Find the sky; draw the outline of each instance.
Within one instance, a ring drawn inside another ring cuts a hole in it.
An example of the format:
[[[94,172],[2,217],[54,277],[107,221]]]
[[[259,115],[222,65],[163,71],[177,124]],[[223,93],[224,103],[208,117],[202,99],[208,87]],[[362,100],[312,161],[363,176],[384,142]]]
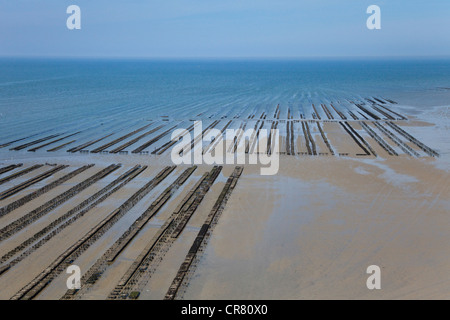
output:
[[[28,57],[173,58],[276,58],[333,57],[450,56],[450,0],[224,0],[42,0],[0,0],[0,56]],[[81,8],[81,30],[70,30],[66,27],[67,7],[74,4]],[[369,30],[365,24],[370,15],[365,12],[370,5],[378,5],[381,10],[381,30]]]

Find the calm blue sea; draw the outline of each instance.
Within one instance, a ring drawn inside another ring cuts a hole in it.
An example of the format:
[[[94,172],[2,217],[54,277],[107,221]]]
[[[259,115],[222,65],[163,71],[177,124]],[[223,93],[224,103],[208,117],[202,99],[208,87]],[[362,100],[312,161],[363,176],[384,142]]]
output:
[[[0,140],[55,128],[97,126],[103,123],[130,122],[162,116],[193,118],[202,113],[208,114],[261,105],[286,104],[292,105],[346,98],[354,98],[378,95],[389,97],[390,92],[428,90],[440,87],[450,87],[450,60],[352,60],[255,61],[248,60],[234,61],[205,60],[201,61],[89,60],[56,60],[0,59]]]

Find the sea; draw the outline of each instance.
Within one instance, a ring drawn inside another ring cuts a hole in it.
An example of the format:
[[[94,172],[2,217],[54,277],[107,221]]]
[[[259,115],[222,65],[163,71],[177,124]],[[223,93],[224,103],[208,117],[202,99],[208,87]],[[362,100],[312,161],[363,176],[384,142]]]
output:
[[[198,119],[208,115],[231,115],[243,110],[267,106],[288,106],[294,109],[309,108],[311,103],[329,102],[341,99],[359,99],[376,96],[389,98],[393,93],[424,92],[450,90],[450,59],[399,59],[338,59],[266,60],[238,59],[232,60],[210,59],[197,60],[81,59],[45,59],[1,58],[0,63],[0,143],[13,139],[45,133],[90,129],[94,130],[103,126],[114,128],[136,125],[142,121],[159,118],[176,119]]]

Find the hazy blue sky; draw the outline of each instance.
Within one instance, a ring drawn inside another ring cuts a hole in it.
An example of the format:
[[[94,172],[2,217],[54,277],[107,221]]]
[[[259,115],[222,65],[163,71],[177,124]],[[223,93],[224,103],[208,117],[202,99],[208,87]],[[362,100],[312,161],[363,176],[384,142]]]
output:
[[[0,0],[0,56],[64,56],[127,57],[298,57],[321,56],[431,56],[441,55],[450,56],[450,0],[229,0],[41,0]],[[66,7],[72,4],[80,6],[82,13],[82,29],[70,31],[66,27]],[[367,7],[372,4],[380,5],[382,14],[382,30],[370,30],[366,29]]]

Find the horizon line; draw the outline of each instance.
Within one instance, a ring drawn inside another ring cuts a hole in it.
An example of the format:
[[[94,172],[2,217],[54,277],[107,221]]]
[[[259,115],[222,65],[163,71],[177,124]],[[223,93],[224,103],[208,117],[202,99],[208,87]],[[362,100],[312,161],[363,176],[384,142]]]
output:
[[[283,60],[287,61],[300,60],[339,60],[358,59],[362,60],[366,59],[375,60],[398,59],[450,59],[450,55],[398,55],[372,56],[362,55],[334,56],[330,55],[318,56],[165,56],[114,56],[94,55],[90,56],[48,55],[0,55],[0,59],[46,59],[69,60],[147,60],[162,61],[160,60],[178,61],[183,60],[187,61],[192,60],[218,60],[222,61],[231,60]]]

